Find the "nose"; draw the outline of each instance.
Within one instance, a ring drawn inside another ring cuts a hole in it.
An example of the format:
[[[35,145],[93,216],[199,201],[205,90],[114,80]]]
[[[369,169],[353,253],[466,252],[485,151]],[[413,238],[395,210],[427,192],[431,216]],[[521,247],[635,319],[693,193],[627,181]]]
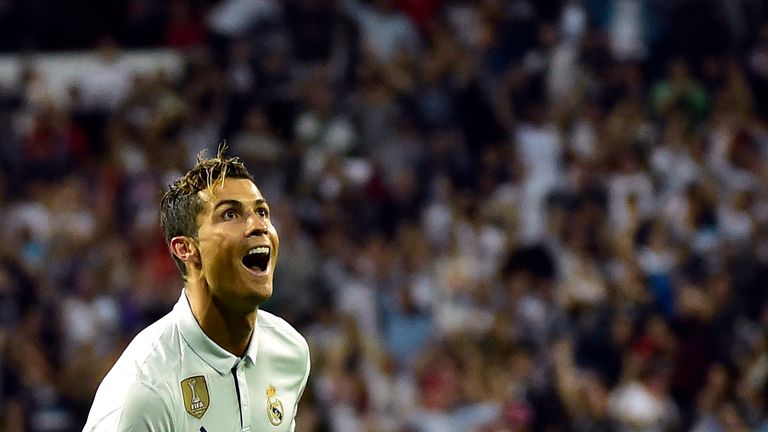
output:
[[[255,236],[266,235],[269,231],[267,222],[264,219],[254,212],[251,211],[248,218],[247,231],[247,237]]]

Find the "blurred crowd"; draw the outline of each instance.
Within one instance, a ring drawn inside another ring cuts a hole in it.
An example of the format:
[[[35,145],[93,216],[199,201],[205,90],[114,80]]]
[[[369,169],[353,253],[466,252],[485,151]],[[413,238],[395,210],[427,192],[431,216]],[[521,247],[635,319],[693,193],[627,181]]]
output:
[[[72,48],[95,50],[100,62],[67,90],[67,98],[51,98],[43,75],[27,67],[14,85],[0,91],[0,430],[46,432],[80,431],[98,383],[134,334],[169,311],[183,287],[158,227],[158,201],[166,186],[190,167],[203,149],[210,157],[222,140],[246,163],[272,207],[281,242],[274,296],[262,307],[283,316],[307,337],[312,351],[312,374],[299,411],[297,431],[375,432],[674,431],[715,432],[768,431],[768,2],[757,0],[127,0],[92,2],[0,2],[0,49],[10,52]],[[172,47],[184,54],[185,68],[178,80],[163,73],[133,74],[120,63],[125,48]]]

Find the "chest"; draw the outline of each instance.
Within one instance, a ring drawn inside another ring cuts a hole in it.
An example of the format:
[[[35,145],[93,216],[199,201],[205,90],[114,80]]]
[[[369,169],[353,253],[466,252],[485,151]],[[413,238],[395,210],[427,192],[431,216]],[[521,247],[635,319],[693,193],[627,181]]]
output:
[[[302,371],[285,371],[271,362],[262,360],[252,364],[242,360],[229,372],[223,375],[209,368],[195,371],[191,368],[183,373],[177,389],[177,406],[179,410],[177,418],[181,420],[182,431],[198,432],[265,431],[274,432],[291,431],[300,390]]]

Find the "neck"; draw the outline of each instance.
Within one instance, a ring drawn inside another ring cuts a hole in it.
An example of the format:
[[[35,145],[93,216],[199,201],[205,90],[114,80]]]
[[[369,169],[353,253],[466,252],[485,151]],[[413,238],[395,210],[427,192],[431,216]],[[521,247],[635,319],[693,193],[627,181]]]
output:
[[[191,279],[184,285],[193,315],[205,334],[218,345],[227,351],[238,357],[242,357],[246,351],[254,329],[258,309],[248,310],[238,310],[214,297],[209,287],[204,284],[195,283]]]

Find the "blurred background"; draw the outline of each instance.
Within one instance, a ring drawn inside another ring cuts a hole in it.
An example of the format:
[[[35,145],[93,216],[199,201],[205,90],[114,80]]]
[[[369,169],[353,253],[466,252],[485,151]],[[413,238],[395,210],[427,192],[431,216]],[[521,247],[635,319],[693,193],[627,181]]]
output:
[[[223,139],[245,162],[272,206],[282,244],[273,297],[263,308],[283,316],[307,337],[314,367],[299,412],[297,431],[378,432],[627,431],[768,431],[768,2],[757,0],[151,0],[0,0],[0,369],[0,431],[64,432],[81,430],[98,383],[134,334],[169,311],[183,284],[166,251],[158,220],[158,199],[169,184],[191,166],[201,149],[212,155]]]

